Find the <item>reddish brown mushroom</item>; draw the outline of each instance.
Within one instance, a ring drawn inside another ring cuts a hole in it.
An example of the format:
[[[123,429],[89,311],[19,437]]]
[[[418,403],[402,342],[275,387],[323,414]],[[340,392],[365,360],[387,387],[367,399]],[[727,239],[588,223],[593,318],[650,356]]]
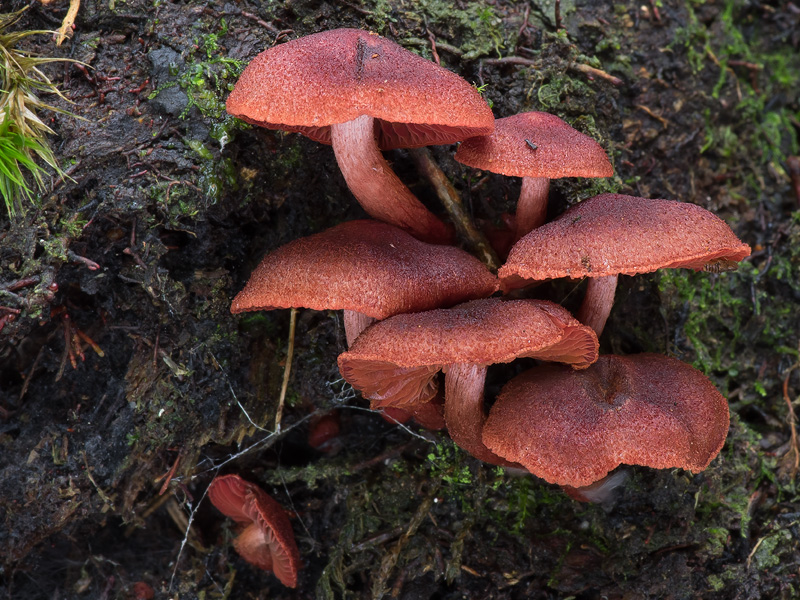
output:
[[[532,473],[552,483],[579,488],[594,483],[620,464],[642,465],[657,468],[683,468],[696,473],[704,470],[722,448],[729,426],[728,403],[705,375],[679,360],[655,354],[642,354],[631,356],[602,356],[588,369],[577,371],[557,365],[544,365],[525,372],[506,384],[491,410],[483,430],[483,441],[489,449],[508,460],[519,462]]]
[[[295,240],[267,255],[252,274],[244,289],[233,299],[231,313],[279,308],[303,307],[319,310],[345,309],[345,328],[349,345],[366,325],[375,319],[383,319],[396,314],[453,305],[469,299],[489,296],[498,289],[497,279],[480,261],[458,248],[424,243],[399,229],[376,221],[363,220],[343,223],[321,233]]]
[[[246,68],[227,101],[227,109],[230,114],[259,126],[302,133],[317,141],[332,144],[337,161],[349,187],[358,201],[371,216],[397,226],[426,241],[443,243],[450,239],[451,231],[422,205],[394,173],[381,155],[380,150],[452,143],[476,135],[486,135],[494,129],[494,118],[487,104],[471,85],[456,75],[376,34],[354,29],[337,29],[300,38],[262,52]]]
[[[516,240],[543,224],[546,218],[550,179],[566,177],[609,177],[613,175],[613,168],[603,148],[592,138],[576,130],[555,115],[543,112],[528,112],[496,120],[494,134],[471,138],[461,143],[455,155],[456,160],[474,168],[510,176],[522,177],[522,186],[516,212]]]
[[[309,425],[309,433],[307,439],[309,446],[327,454],[335,454],[341,449],[340,428],[340,418],[339,411],[335,409],[322,414],[311,417]]]
[[[579,320],[601,334],[612,306],[619,274],[630,275],[649,272],[662,268],[687,268],[697,270],[719,270],[735,268],[737,262],[750,255],[750,247],[739,240],[726,223],[708,211],[696,205],[669,200],[647,199],[615,194],[603,194],[584,201],[570,209],[553,221],[529,233],[512,248],[506,263],[498,272],[502,288],[507,291],[533,280],[543,280],[563,277],[590,278],[583,304],[577,316]]]
[[[429,430],[438,430],[445,429],[446,425],[444,415],[444,400],[443,393],[437,393],[430,401],[408,405],[404,408],[394,407],[390,406],[380,409],[383,419],[391,423],[398,423],[403,424],[413,419],[420,426]]]
[[[297,584],[297,576],[301,565],[299,553],[289,519],[283,508],[260,488],[236,475],[226,475],[214,479],[208,489],[208,495],[213,505],[224,514],[244,527],[233,543],[236,550],[244,560],[261,569],[274,572],[275,576],[286,586],[295,588]]]
[[[396,316],[376,324],[365,330],[348,351],[340,355],[338,361],[341,375],[378,408],[392,406],[404,408],[428,401],[435,395],[438,385],[435,376],[440,370],[445,372],[445,420],[452,439],[460,446],[481,460],[495,464],[509,464],[485,449],[480,439],[485,414],[483,407],[483,393],[487,365],[510,362],[519,357],[530,357],[569,363],[576,368],[584,368],[596,360],[598,345],[594,332],[580,324],[562,307],[546,301],[485,299],[472,301],[452,308]]]

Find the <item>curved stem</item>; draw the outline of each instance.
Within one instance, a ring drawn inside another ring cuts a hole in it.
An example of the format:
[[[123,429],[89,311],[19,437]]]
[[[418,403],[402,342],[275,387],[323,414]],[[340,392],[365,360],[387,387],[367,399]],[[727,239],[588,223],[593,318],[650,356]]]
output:
[[[550,182],[550,178],[523,177],[521,190],[516,211],[516,239],[518,240],[528,233],[544,224],[546,219]]]
[[[618,277],[617,275],[603,277],[589,278],[585,297],[576,317],[580,322],[592,328],[600,338],[613,304]]]
[[[344,309],[343,314],[343,318],[347,347],[349,348],[362,331],[377,320],[362,313],[356,311]]]
[[[519,466],[515,463],[509,462],[490,451],[482,442],[482,430],[487,417],[484,410],[484,387],[487,367],[471,364],[452,364],[445,367],[445,420],[451,439],[460,447],[482,461],[499,466]]]
[[[429,243],[448,243],[452,237],[449,229],[414,196],[391,169],[378,148],[374,134],[372,117],[364,115],[345,123],[332,125],[331,130],[332,143],[337,162],[350,190],[367,213],[374,218],[392,224]]]

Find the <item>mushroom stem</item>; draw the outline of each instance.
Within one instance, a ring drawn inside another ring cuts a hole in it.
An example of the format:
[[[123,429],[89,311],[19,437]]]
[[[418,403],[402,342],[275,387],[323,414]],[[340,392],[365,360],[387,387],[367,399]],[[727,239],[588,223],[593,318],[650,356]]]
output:
[[[592,328],[600,338],[613,304],[618,277],[616,274],[610,276],[589,278],[586,293],[582,304],[576,316],[580,322]]]
[[[450,364],[445,369],[445,420],[451,439],[459,446],[483,462],[501,466],[519,466],[500,457],[489,450],[482,442],[483,427],[487,417],[484,410],[484,388],[487,366],[472,364]]]
[[[364,209],[370,216],[403,229],[423,241],[431,243],[449,243],[452,236],[449,229],[416,198],[391,169],[378,148],[373,129],[374,119],[366,114],[350,121],[330,126],[332,143],[337,162],[350,190]]]
[[[516,212],[516,239],[518,240],[528,233],[544,224],[546,220],[547,208],[550,184],[550,179],[542,177],[523,177],[521,189]]]
[[[377,320],[362,313],[356,311],[344,309],[343,313],[343,317],[345,333],[348,349],[362,331]]]

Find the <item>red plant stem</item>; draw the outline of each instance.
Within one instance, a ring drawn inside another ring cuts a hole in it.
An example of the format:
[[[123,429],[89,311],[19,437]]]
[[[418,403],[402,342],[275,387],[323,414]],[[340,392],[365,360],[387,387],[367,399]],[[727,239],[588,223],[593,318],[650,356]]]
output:
[[[374,134],[374,118],[365,115],[345,123],[332,125],[331,130],[332,143],[337,162],[349,188],[359,203],[370,216],[403,229],[419,239],[431,243],[446,243],[450,241],[449,229],[416,198],[391,169],[379,150]]]

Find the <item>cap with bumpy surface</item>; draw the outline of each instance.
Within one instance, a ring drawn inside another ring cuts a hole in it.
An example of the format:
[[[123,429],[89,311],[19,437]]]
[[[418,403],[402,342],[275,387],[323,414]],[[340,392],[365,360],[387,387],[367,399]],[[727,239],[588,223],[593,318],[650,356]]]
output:
[[[227,112],[243,120],[267,128],[299,132],[319,142],[331,144],[330,125],[346,122],[365,114],[381,121],[376,127],[379,148],[388,149],[453,143],[473,136],[490,134],[494,126],[494,118],[490,108],[473,87],[460,77],[376,34],[356,29],[338,29],[306,36],[271,48],[256,56],[242,74],[227,102]]]
[[[362,220],[343,223],[321,233],[295,240],[267,255],[253,273],[245,287],[234,299],[231,309],[232,313],[279,308],[304,307],[319,310],[347,309],[381,320],[399,313],[426,310],[488,296],[498,290],[497,278],[479,261],[459,248],[427,244],[392,226],[374,221]]]
[[[648,199],[616,194],[603,194],[584,201],[568,210],[555,220],[527,234],[512,248],[507,261],[498,274],[504,289],[518,286],[521,280],[542,280],[562,277],[579,278],[651,272],[661,268],[686,268],[701,270],[716,262],[725,261],[737,262],[750,255],[750,247],[739,240],[726,223],[708,211],[693,204],[660,199]]]
[[[555,365],[536,367],[514,378],[504,387],[492,409],[483,429],[483,443],[499,456],[520,463],[532,473],[552,483],[580,488],[599,480],[620,464],[642,465],[657,468],[682,468],[697,472],[704,470],[722,448],[729,426],[728,403],[705,375],[679,360],[656,354],[642,354],[631,356],[602,356],[588,370],[576,371]]]
[[[595,140],[573,128],[557,116],[542,112],[527,112],[495,120],[495,131],[490,135],[467,139],[460,145],[455,155],[455,160],[472,167],[509,176],[550,178],[573,177],[609,177],[613,175],[613,169],[604,150]]]
[[[598,343],[594,332],[579,323],[562,307],[547,301],[486,299],[471,301],[452,308],[396,316],[376,324],[365,330],[348,351],[340,355],[338,361],[341,374],[352,385],[373,401],[373,407],[402,406],[426,401],[435,395],[437,387],[434,377],[439,370],[451,364],[469,364],[486,365],[509,362],[523,356],[571,363],[575,368],[585,368],[597,358]]]

